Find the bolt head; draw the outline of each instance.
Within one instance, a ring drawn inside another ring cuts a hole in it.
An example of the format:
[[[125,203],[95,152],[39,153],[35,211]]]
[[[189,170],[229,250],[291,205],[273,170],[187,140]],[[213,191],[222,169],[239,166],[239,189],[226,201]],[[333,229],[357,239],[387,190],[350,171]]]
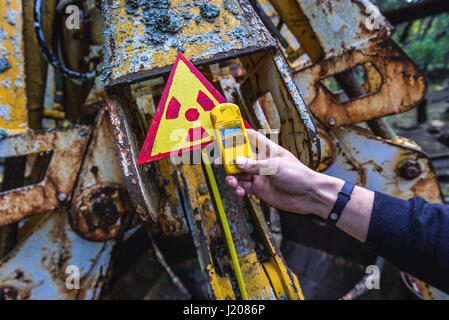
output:
[[[418,177],[421,173],[421,169],[418,161],[417,161],[413,159],[406,159],[400,163],[398,168],[399,174],[401,177],[407,180],[412,180]]]
[[[336,122],[335,118],[331,118],[328,120],[328,124],[331,126],[333,126],[337,123]]]

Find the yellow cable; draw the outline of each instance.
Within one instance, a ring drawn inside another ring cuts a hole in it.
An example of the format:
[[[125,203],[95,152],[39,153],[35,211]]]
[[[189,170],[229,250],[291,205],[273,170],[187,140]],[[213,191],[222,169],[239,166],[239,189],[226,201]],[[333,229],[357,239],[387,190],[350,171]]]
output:
[[[224,209],[221,199],[217,184],[211,166],[209,157],[205,148],[202,151],[202,157],[206,170],[212,190],[213,196],[215,200],[219,215],[224,232],[229,251],[234,269],[235,275],[241,294],[242,300],[248,300],[248,298],[240,266],[231,233]]]

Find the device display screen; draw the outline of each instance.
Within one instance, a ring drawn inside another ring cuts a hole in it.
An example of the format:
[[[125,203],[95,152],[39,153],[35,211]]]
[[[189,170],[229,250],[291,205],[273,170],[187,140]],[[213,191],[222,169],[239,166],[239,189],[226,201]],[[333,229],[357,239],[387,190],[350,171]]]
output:
[[[224,137],[238,133],[241,133],[242,131],[241,127],[239,126],[235,126],[237,127],[225,128],[220,130],[221,135]]]

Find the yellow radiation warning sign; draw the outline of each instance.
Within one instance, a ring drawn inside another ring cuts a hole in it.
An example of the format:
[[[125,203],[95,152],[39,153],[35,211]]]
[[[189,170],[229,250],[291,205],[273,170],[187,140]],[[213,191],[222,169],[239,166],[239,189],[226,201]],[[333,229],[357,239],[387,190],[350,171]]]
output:
[[[210,117],[210,112],[216,105],[227,102],[224,98],[207,80],[180,52],[175,62],[148,133],[137,163],[141,164],[177,154],[205,147],[213,141],[214,137],[211,133],[213,129]]]

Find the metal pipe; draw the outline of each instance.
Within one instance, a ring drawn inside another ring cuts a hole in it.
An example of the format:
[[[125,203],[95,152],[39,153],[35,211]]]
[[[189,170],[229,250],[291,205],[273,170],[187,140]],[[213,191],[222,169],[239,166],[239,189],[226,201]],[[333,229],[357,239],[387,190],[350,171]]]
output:
[[[411,21],[435,15],[446,12],[449,12],[449,1],[445,0],[429,0],[411,4],[397,9],[390,10],[383,12],[383,14],[391,24],[396,25],[404,22]]]

